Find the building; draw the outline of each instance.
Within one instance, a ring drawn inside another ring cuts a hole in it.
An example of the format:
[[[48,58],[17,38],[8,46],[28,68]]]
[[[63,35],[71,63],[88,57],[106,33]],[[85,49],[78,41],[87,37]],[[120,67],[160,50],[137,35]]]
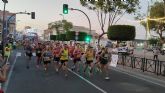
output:
[[[7,33],[13,33],[16,29],[16,15],[15,14],[8,11],[6,11],[5,16],[5,27],[7,25],[8,26],[8,30]],[[3,38],[1,36],[3,35],[1,33],[3,29],[3,11],[0,10],[0,40]],[[9,18],[10,18],[9,22],[10,23],[6,24],[6,20],[7,22]],[[12,18],[9,17],[13,16]]]

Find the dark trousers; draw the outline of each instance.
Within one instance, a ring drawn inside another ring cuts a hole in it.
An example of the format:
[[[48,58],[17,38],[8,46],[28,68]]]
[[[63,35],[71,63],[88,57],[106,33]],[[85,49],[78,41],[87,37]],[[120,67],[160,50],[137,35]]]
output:
[[[154,59],[157,60],[158,60],[158,55],[154,55]]]

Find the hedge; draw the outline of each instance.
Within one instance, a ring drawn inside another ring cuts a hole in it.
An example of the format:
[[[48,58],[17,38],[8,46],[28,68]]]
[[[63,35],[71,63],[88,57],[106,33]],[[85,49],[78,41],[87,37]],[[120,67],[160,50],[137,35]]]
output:
[[[134,40],[136,35],[135,28],[135,26],[125,25],[111,25],[113,26],[109,26],[107,34],[108,38],[108,39],[113,40],[123,41]]]

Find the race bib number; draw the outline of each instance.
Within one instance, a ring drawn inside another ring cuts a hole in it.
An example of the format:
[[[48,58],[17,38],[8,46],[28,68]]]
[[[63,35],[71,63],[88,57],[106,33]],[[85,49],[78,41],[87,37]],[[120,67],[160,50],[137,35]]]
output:
[[[44,61],[50,61],[50,57],[44,57]]]
[[[37,51],[37,53],[41,53],[41,51]]]

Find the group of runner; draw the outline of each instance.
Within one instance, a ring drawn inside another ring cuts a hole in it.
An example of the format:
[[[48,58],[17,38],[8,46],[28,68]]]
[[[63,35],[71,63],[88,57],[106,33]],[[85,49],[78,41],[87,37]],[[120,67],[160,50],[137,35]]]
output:
[[[55,68],[56,72],[59,72],[60,69],[64,70],[65,77],[69,76],[68,75],[68,68],[69,70],[68,63],[73,65],[71,67],[71,68],[73,71],[80,72],[80,68],[82,72],[83,71],[84,74],[87,73],[91,76],[92,74],[93,76],[94,68],[95,67],[97,71],[102,72],[104,73],[105,79],[109,79],[108,70],[109,65],[107,64],[110,62],[111,56],[111,49],[108,47],[103,47],[97,46],[97,48],[94,48],[90,45],[87,46],[84,44],[77,43],[73,44],[72,43],[68,44],[57,42],[49,42],[39,43],[35,44],[31,42],[28,42],[24,45],[25,47],[26,54],[28,57],[30,61],[32,56],[33,56],[34,51],[35,53],[37,58],[36,65],[37,69],[43,62],[44,68],[44,70],[47,71],[49,63],[53,63]],[[27,63],[27,67],[29,70],[29,63]],[[30,62],[29,60],[28,62]],[[88,69],[88,73],[87,71]]]

